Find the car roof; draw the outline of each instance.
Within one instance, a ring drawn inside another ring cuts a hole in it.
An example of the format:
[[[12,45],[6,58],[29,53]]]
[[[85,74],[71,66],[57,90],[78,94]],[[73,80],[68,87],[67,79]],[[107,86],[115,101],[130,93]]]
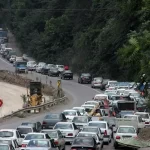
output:
[[[73,109],[84,109],[85,111],[85,108],[83,107],[73,107]]]
[[[47,133],[41,133],[41,132],[39,133],[35,132],[30,132],[32,133],[27,133],[27,135],[33,134],[37,134],[37,135],[41,134],[45,135]]]
[[[85,103],[89,102],[98,103],[99,103],[99,102],[91,100],[92,101],[86,101]]]
[[[135,129],[135,127],[134,126],[122,125],[117,128],[124,127],[131,127]]]
[[[150,114],[147,112],[137,112],[134,114]]]
[[[98,128],[100,127],[94,126],[83,126],[83,128]]]
[[[21,125],[16,128],[32,128],[34,127],[30,126]]]
[[[43,129],[40,131],[59,131],[56,129]]]

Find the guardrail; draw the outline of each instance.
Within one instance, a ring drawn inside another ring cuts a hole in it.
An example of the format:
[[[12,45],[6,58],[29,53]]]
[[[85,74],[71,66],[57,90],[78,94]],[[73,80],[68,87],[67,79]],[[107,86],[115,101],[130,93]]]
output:
[[[56,99],[55,98],[52,102],[48,102],[41,105],[35,106],[24,108],[14,112],[11,113],[13,114],[6,115],[0,119],[0,121],[3,120],[8,119],[15,116],[19,116],[19,114],[23,114],[23,115],[27,113],[31,113],[32,110],[34,114],[35,113],[39,113],[44,110],[48,109],[53,106],[57,104],[58,103],[59,103],[64,101],[68,98],[64,96],[64,97]]]

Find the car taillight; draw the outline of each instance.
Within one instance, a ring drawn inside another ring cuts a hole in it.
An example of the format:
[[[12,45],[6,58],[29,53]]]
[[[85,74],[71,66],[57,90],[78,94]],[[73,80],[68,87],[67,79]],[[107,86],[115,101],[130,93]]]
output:
[[[26,144],[22,144],[22,147],[26,147]]]
[[[105,130],[104,135],[105,137],[107,134],[107,130]]]
[[[116,139],[120,139],[120,136],[116,136]]]
[[[42,124],[47,124],[47,122],[43,122]]]
[[[68,136],[73,136],[73,134],[72,133],[68,133]]]
[[[59,144],[58,141],[54,141],[54,142],[57,146]]]
[[[145,124],[149,124],[149,122],[145,122]]]

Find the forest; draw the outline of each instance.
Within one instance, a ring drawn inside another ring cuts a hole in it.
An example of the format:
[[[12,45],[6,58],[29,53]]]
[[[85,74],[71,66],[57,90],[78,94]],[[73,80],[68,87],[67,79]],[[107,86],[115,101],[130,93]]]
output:
[[[0,21],[6,24],[11,31],[15,36],[18,42],[21,46],[23,52],[26,53],[34,58],[38,61],[43,61],[47,63],[62,64],[69,65],[74,73],[89,72],[96,76],[101,76],[113,79],[133,81],[137,80],[140,75],[144,73],[150,78],[150,0],[75,0],[1,0],[0,5]]]

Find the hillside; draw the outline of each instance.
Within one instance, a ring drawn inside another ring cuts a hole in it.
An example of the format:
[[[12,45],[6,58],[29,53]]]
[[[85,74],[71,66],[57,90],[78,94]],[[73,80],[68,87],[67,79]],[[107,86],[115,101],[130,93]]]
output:
[[[10,4],[3,0],[1,0],[0,6],[7,17],[7,23],[21,45],[24,51],[39,61],[44,61],[48,63],[56,63],[69,64],[72,68],[74,72],[90,72],[95,74],[93,75],[101,75],[108,78],[115,78],[127,80],[132,80],[137,78],[142,73],[150,74],[149,58],[150,54],[149,47],[150,49],[150,0],[87,0],[18,0],[10,0]]]

